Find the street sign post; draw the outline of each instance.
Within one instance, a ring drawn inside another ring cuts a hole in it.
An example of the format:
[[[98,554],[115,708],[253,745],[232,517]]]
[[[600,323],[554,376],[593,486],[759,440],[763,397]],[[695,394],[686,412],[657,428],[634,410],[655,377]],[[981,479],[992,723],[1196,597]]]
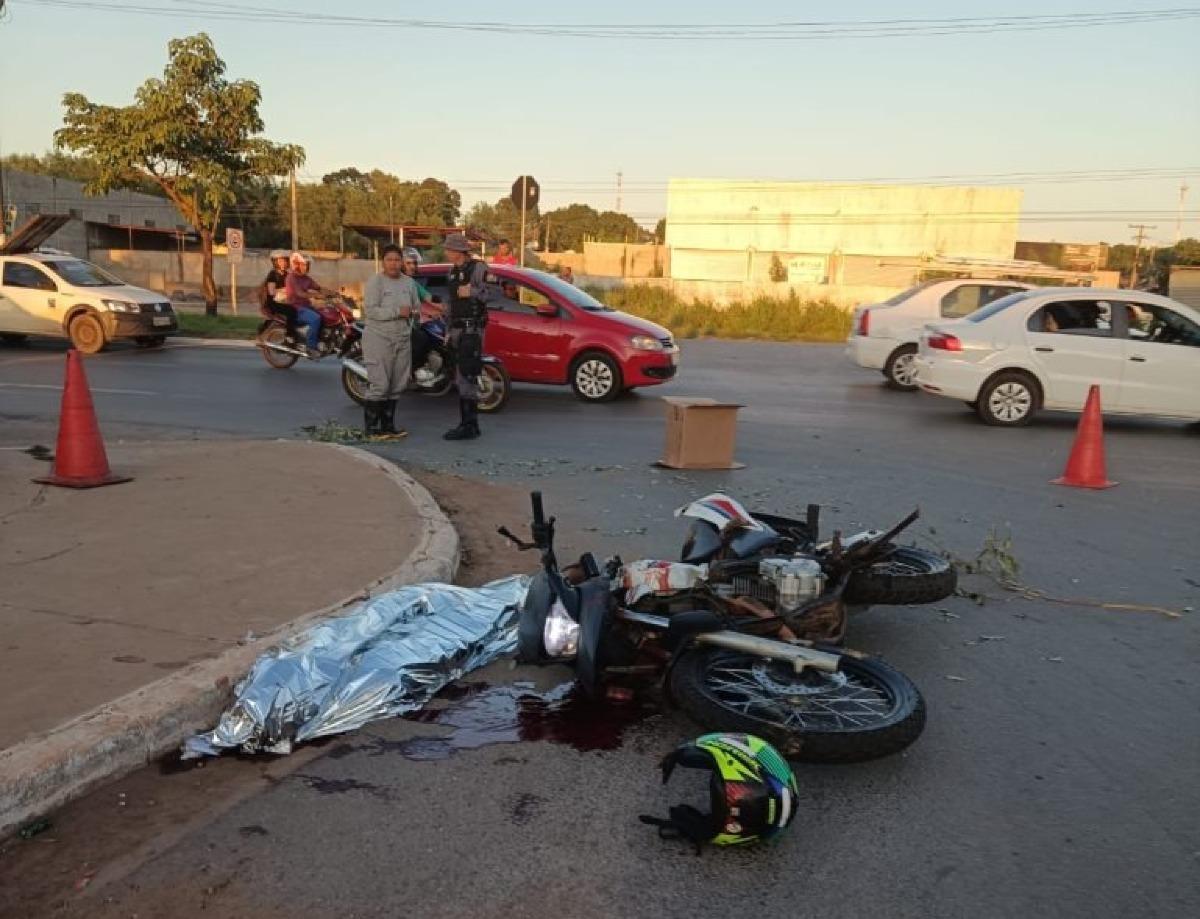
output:
[[[235,317],[238,313],[237,300],[237,265],[242,262],[244,254],[244,235],[242,230],[229,228],[226,232],[227,257],[230,269],[230,283],[232,311]]]
[[[523,267],[525,260],[526,217],[528,210],[537,206],[540,196],[540,187],[535,179],[528,175],[522,175],[513,183],[511,200],[520,210],[521,215],[519,264]]]

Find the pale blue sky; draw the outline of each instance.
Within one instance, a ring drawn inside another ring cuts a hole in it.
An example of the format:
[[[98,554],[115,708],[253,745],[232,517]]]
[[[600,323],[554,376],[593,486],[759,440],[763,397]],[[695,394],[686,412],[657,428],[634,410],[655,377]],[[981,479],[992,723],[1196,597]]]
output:
[[[0,25],[0,137],[5,152],[40,152],[50,146],[65,91],[80,90],[96,101],[125,105],[142,79],[161,71],[169,38],[204,30],[211,34],[232,76],[261,84],[268,137],[302,144],[309,152],[305,172],[314,177],[342,166],[378,167],[412,179],[435,175],[460,187],[466,201],[496,198],[520,171],[539,177],[548,207],[577,200],[612,208],[618,168],[626,175],[625,209],[647,221],[665,212],[665,181],[672,176],[821,180],[1198,166],[1188,199],[1186,233],[1200,236],[1200,19],[1060,31],[816,42],[649,42],[289,25],[213,21],[170,0],[139,0],[174,13],[160,18],[42,5],[33,0],[10,0],[8,17]],[[538,22],[673,23],[1043,14],[1162,8],[1170,3],[1115,0],[1098,10],[1078,0],[996,3],[931,2],[739,3],[610,1],[589,5],[537,2],[435,4],[362,0],[341,7],[321,0],[258,0],[250,5],[369,15]],[[1173,241],[1180,178],[1146,181],[1026,184],[1025,212],[1131,211],[1106,222],[1028,220],[1023,237],[1126,241],[1129,223],[1148,213],[1158,240]]]

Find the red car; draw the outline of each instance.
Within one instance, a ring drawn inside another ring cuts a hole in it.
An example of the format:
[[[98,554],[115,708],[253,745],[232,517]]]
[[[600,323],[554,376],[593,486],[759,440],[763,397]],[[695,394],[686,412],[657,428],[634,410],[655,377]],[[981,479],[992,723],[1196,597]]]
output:
[[[512,266],[489,265],[489,281],[494,281],[503,298],[489,304],[489,317],[484,346],[485,352],[499,359],[514,381],[563,385],[569,383],[580,398],[593,403],[611,400],[625,390],[664,383],[677,373],[680,352],[669,330],[647,321],[609,308],[580,289],[546,272]],[[450,265],[425,265],[419,269],[421,280],[443,303],[451,302],[446,283]]]

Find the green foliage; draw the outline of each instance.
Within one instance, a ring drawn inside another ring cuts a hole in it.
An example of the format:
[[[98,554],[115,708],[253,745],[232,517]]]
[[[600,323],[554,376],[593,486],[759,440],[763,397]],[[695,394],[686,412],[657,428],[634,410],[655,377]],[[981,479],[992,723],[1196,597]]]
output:
[[[657,222],[654,232],[654,241],[661,245],[665,243],[667,223],[665,216]]]
[[[14,154],[3,157],[2,161],[5,168],[35,174],[76,181],[88,185],[94,183],[99,176],[100,169],[96,163],[86,157],[75,156],[58,151],[50,151],[41,155],[25,154]],[[129,187],[138,192],[162,196],[163,192],[157,183],[147,179],[133,181]]]
[[[613,211],[600,212],[585,204],[572,204],[546,213],[543,218],[543,226],[549,225],[549,251],[582,251],[584,242],[588,240],[604,242],[624,242],[635,243],[649,241],[650,235],[627,215]]]
[[[521,229],[521,216],[519,210],[507,196],[493,204],[477,203],[467,212],[464,221],[467,226],[494,239],[506,238],[511,241],[515,250],[519,244]],[[526,211],[526,237],[527,245],[540,238],[540,214],[538,208]]]
[[[204,288],[209,312],[216,312],[216,286],[212,276],[212,244],[224,209],[236,202],[239,184],[254,178],[281,175],[304,160],[301,147],[274,144],[257,136],[262,130],[259,87],[252,81],[230,81],[225,78],[225,66],[206,33],[168,42],[169,60],[162,78],[147,79],[136,92],[134,104],[122,107],[97,104],[78,92],[64,95],[64,126],[55,133],[56,145],[83,155],[97,167],[88,185],[89,192],[100,193],[149,181],[156,183],[200,236],[204,255]]]
[[[251,339],[255,337],[262,319],[252,316],[210,315],[179,310],[177,314],[180,334],[187,337],[223,339]]]
[[[802,301],[793,293],[786,298],[758,297],[748,303],[721,308],[708,301],[686,302],[664,288],[641,285],[633,285],[606,291],[590,290],[591,294],[611,306],[665,326],[678,338],[714,337],[718,338],[829,342],[844,341],[850,331],[851,317],[849,312],[827,301]]]

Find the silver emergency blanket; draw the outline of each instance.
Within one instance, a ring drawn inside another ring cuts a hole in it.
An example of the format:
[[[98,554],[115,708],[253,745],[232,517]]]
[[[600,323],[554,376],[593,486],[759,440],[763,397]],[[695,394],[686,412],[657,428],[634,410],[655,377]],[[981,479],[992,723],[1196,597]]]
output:
[[[529,583],[529,577],[514,576],[473,589],[441,584],[412,585],[374,597],[346,616],[323,621],[258,659],[237,689],[235,701],[212,731],[194,736],[185,742],[182,757],[188,759],[239,747],[244,752],[290,753],[295,743],[357,729],[369,721],[396,716],[420,708],[446,684],[516,648],[517,613]]]

